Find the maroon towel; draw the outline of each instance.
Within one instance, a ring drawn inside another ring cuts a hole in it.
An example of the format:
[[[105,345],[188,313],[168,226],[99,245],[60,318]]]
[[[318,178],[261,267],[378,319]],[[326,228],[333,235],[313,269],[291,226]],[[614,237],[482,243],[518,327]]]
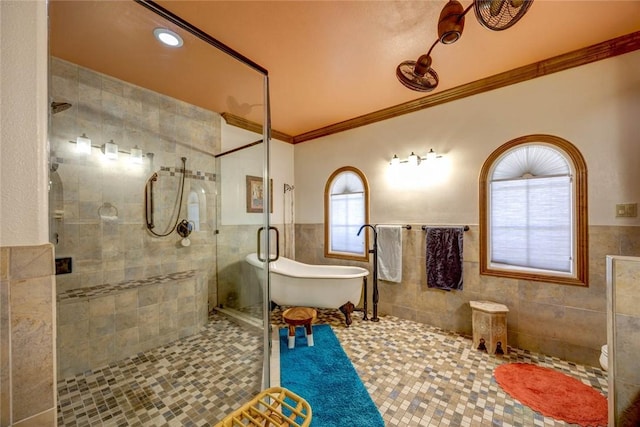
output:
[[[427,282],[428,288],[436,288],[446,290],[463,290],[463,285],[462,265],[463,259],[463,241],[464,227],[446,227],[438,228],[429,226],[426,230],[426,262]]]

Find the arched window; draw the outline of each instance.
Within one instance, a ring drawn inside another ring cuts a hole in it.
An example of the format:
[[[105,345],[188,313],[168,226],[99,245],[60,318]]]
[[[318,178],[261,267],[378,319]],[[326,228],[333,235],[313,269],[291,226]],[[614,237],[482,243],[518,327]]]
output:
[[[549,135],[529,135],[511,141],[503,145],[491,154],[484,164],[480,176],[480,274],[575,285],[587,285],[587,174],[585,161],[579,151],[569,142],[561,138]]]
[[[329,178],[325,187],[325,201],[324,205],[325,227],[325,256],[329,257],[368,261],[368,232],[363,232],[358,236],[358,230],[364,224],[368,223],[369,217],[369,192],[368,183],[362,172],[352,167],[344,167],[335,171]]]

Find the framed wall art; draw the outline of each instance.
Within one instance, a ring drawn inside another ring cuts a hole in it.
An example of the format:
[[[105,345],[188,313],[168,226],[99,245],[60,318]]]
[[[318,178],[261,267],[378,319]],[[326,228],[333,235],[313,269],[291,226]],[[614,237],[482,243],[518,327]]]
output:
[[[246,213],[262,213],[264,209],[264,197],[263,178],[261,177],[246,175]],[[273,213],[273,194],[271,194],[270,203],[271,208],[269,212]],[[271,188],[273,185],[273,181],[271,180]]]

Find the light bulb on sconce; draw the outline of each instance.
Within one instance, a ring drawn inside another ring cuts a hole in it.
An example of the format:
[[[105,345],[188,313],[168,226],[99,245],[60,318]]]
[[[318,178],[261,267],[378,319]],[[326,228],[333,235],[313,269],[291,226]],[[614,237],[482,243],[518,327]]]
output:
[[[390,164],[393,168],[401,164],[406,163],[413,167],[418,166],[421,162],[434,160],[443,156],[437,154],[433,149],[430,149],[428,153],[423,157],[417,156],[413,150],[406,160],[402,160],[394,154],[393,158],[391,159]]]
[[[132,163],[142,164],[143,162],[143,157],[142,150],[136,145],[131,149],[130,154],[130,159]]]
[[[420,159],[414,152],[411,152],[411,153],[408,158],[408,162],[410,166],[418,166]]]
[[[91,138],[90,140],[84,132],[81,136],[77,137],[76,142],[76,150],[78,153],[85,154],[90,154],[91,152]]]
[[[113,140],[108,141],[110,142],[105,143],[102,147],[103,152],[106,158],[112,160],[116,160],[118,157],[118,148],[117,144],[114,143]]]

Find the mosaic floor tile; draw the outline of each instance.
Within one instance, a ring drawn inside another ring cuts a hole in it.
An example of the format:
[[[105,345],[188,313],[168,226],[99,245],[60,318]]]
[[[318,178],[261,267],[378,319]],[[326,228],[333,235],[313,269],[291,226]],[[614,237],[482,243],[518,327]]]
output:
[[[514,400],[502,391],[493,378],[493,370],[502,363],[525,362],[553,368],[572,376],[607,395],[607,374],[596,368],[583,366],[513,348],[505,356],[493,356],[471,349],[471,339],[426,325],[382,315],[379,322],[363,321],[361,313],[354,313],[351,327],[346,328],[342,314],[336,310],[318,310],[318,323],[331,324],[388,426],[565,426],[569,424],[543,416]],[[212,426],[227,414],[248,400],[260,390],[262,336],[253,329],[241,327],[221,315],[211,314],[207,327],[201,333],[84,374],[58,381],[58,426]],[[278,327],[284,327],[281,308],[272,312],[272,323]]]

